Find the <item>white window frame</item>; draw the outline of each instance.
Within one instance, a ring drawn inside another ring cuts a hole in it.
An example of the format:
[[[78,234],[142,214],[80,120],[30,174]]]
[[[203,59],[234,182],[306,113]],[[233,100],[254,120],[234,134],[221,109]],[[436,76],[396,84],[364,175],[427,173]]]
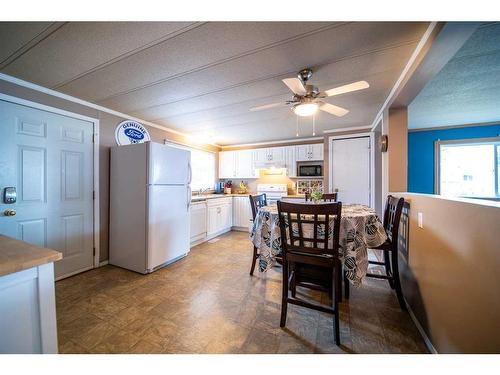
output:
[[[440,181],[441,173],[440,169],[441,153],[441,145],[460,145],[479,144],[500,143],[500,137],[489,137],[487,138],[476,138],[466,139],[448,140],[444,141],[438,140],[434,142],[434,158],[435,162],[434,169],[434,194],[440,195]],[[497,186],[495,187],[495,192],[498,193]],[[499,182],[497,180],[497,185]],[[498,195],[495,196],[498,197]]]

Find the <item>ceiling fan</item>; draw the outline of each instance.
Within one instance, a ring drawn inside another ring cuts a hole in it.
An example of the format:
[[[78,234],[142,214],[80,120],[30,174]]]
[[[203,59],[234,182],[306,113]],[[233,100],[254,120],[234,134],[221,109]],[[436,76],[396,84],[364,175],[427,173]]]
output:
[[[292,99],[285,102],[274,103],[250,108],[250,111],[258,111],[268,109],[285,105],[290,106],[294,113],[299,116],[310,116],[316,113],[318,109],[336,116],[341,117],[346,115],[350,110],[324,102],[320,99],[368,88],[369,84],[365,81],[358,81],[349,84],[326,90],[322,92],[314,85],[307,84],[308,80],[312,77],[313,72],[311,68],[307,68],[302,70],[298,73],[297,78],[287,78],[282,80],[294,94]]]

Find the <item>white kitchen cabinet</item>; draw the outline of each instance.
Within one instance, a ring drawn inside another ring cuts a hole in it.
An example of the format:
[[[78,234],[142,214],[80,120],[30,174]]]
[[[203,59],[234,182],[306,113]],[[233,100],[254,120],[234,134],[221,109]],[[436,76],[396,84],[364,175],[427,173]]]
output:
[[[41,353],[58,354],[56,315],[54,283],[54,263],[48,263],[0,277],[0,353],[25,354],[32,354]]]
[[[285,160],[285,147],[274,147],[268,149],[268,153],[270,158],[270,161],[275,162],[284,162]]]
[[[287,176],[290,177],[297,177],[296,156],[296,150],[294,146],[289,146],[285,147],[285,156],[286,158],[285,163],[287,171]]]
[[[242,150],[240,151],[225,151],[219,153],[219,178],[223,179],[246,178],[256,178],[255,167],[254,169],[253,150]]]
[[[323,147],[325,146],[321,143],[317,144],[312,144],[311,147],[311,160],[324,160],[324,152]]]
[[[211,199],[207,200],[207,238],[212,238],[220,234],[230,230],[232,225],[232,197],[225,198],[221,198]]]
[[[224,179],[231,179],[235,177],[235,151],[226,151],[224,152],[219,152],[219,178]]]
[[[296,157],[296,161],[322,161],[324,158],[323,149],[323,145],[321,142],[320,144],[300,145],[295,148]]]
[[[254,162],[257,164],[269,164],[279,162],[285,162],[285,147],[274,147],[272,148],[261,148],[253,150],[254,154]]]
[[[207,235],[207,210],[206,201],[192,203],[190,210],[190,242],[192,246],[203,241]]]
[[[249,229],[250,223],[252,216],[249,198],[248,196],[240,196],[242,197],[235,196],[233,199],[233,228],[247,231]]]
[[[257,177],[254,166],[253,159],[253,150],[243,150],[239,151],[235,151],[235,178],[255,178]]]

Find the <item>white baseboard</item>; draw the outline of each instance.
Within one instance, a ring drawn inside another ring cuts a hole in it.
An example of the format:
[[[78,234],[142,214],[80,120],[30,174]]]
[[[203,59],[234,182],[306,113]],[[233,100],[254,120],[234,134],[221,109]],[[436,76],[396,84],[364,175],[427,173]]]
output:
[[[409,305],[405,299],[405,303],[408,310],[410,316],[412,320],[416,326],[423,339],[428,350],[433,354],[439,354],[438,352],[433,345],[431,341],[425,332],[419,321],[417,319]]]
[[[99,267],[101,267],[107,265],[108,265],[108,260],[104,260],[106,261],[102,261],[99,263]]]

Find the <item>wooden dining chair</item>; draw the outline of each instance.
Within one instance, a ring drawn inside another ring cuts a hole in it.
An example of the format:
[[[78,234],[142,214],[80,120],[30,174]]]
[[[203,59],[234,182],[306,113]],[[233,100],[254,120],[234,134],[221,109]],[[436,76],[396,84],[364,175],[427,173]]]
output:
[[[321,200],[325,202],[337,202],[337,199],[338,193],[336,192],[332,193],[328,193],[322,194],[322,196]],[[305,193],[305,202],[310,201],[312,200],[310,194],[311,193]]]
[[[257,214],[259,208],[267,205],[266,193],[262,193],[264,194],[256,195],[249,195],[250,204],[252,212],[252,216],[254,223],[256,218]],[[254,245],[253,248],[253,255],[251,268],[250,273],[250,275],[253,275],[256,262],[259,256],[258,251],[258,250]]]
[[[407,310],[404,300],[400,280],[398,258],[399,231],[402,213],[405,206],[409,211],[409,204],[402,198],[398,198],[388,195],[383,220],[384,229],[388,238],[381,246],[370,248],[374,250],[381,250],[383,254],[383,261],[368,261],[372,265],[384,266],[385,270],[385,274],[377,274],[368,272],[366,276],[374,278],[387,280],[391,289],[395,289],[398,301],[402,310]],[[347,282],[345,292],[347,299],[349,295],[349,285]]]
[[[342,271],[339,256],[339,237],[342,203],[329,203],[314,205],[297,204],[278,201],[278,208],[283,256],[282,301],[280,326],[284,327],[286,323],[288,303],[332,314],[334,315],[334,329],[336,345],[340,345],[339,312],[338,308],[341,278],[336,276]],[[331,307],[315,303],[296,297],[296,286],[327,291],[332,297]]]

